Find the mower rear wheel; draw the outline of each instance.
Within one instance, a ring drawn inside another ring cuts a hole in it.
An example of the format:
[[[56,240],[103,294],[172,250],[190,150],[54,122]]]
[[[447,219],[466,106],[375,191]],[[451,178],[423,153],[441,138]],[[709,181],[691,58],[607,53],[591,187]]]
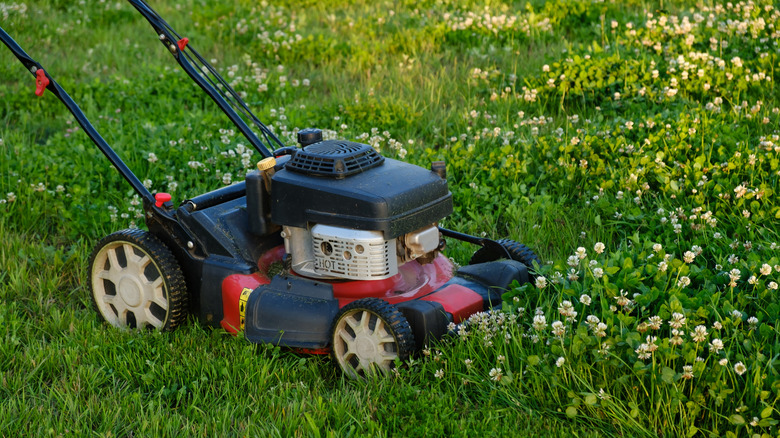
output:
[[[181,323],[186,316],[187,304],[187,294],[185,281],[178,263],[167,247],[155,236],[145,231],[136,229],[126,229],[112,234],[102,239],[95,247],[90,257],[90,287],[93,303],[104,320],[115,327],[146,328],[165,331],[173,329]]]
[[[396,359],[406,360],[415,349],[414,338],[409,322],[396,307],[378,298],[367,298],[352,302],[341,309],[335,318],[331,334],[333,356],[343,371],[351,378],[363,378],[378,374],[385,374],[393,369]]]
[[[530,248],[513,240],[507,239],[501,239],[496,242],[505,248],[513,260],[523,263],[530,270],[534,269],[534,262],[541,266],[542,261]],[[474,264],[483,263],[494,261],[502,258],[506,258],[506,254],[497,254],[493,251],[485,247],[476,250],[469,263],[470,265]]]

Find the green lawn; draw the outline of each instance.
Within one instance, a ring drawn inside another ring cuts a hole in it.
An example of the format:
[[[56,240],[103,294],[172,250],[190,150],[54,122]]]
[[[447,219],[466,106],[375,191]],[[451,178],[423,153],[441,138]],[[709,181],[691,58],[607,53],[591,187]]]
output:
[[[214,64],[267,124],[289,145],[298,129],[318,126],[326,135],[369,143],[386,155],[425,166],[445,159],[456,211],[442,225],[462,232],[523,241],[548,262],[536,268],[537,282],[507,292],[504,313],[476,317],[460,335],[426,351],[385,379],[349,382],[326,357],[302,356],[189,323],[172,333],[123,332],[102,324],[90,303],[86,264],[93,245],[108,233],[144,223],[134,194],[53,95],[34,97],[34,79],[3,46],[0,53],[0,436],[602,436],[776,436],[780,387],[778,187],[780,171],[779,97],[776,90],[780,13],[771,2],[668,2],[564,0],[558,2],[454,1],[378,2],[185,0],[150,4]],[[0,2],[0,24],[72,95],[108,142],[153,191],[169,191],[176,202],[239,180],[257,159],[221,113],[178,67],[146,22],[130,5],[120,1],[39,0],[34,3]],[[451,241],[446,254],[465,265],[475,247]]]

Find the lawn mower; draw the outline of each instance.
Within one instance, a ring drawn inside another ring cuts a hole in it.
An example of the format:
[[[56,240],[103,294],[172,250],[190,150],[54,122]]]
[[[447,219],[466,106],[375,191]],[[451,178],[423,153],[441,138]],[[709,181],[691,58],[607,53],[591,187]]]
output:
[[[324,140],[321,130],[309,128],[297,132],[298,146],[286,145],[250,111],[249,107],[208,62],[143,0],[128,0],[154,28],[158,38],[192,80],[217,104],[264,159],[240,182],[174,204],[170,193],[151,193],[116,154],[60,85],[1,28],[0,39],[35,77],[38,97],[48,90],[67,107],[90,138],[142,199],[147,230],[129,229],[110,234],[98,243],[89,258],[88,283],[94,305],[103,319],[112,326],[169,330],[179,325],[193,312],[202,323],[236,334],[240,332],[252,343],[270,343],[307,353],[330,354],[347,375],[354,378],[387,371],[435,339],[441,338],[475,313],[501,307],[501,294],[514,283],[529,282],[529,269],[540,260],[528,247],[509,240],[497,241],[463,234],[437,226],[454,209],[444,161],[433,162],[430,169],[387,158],[368,145],[346,140]],[[457,268],[443,253],[446,236],[480,246],[467,266]]]

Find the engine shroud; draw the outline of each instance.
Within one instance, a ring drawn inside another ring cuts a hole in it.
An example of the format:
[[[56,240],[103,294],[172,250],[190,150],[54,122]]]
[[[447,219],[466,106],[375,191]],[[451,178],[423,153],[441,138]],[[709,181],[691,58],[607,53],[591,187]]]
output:
[[[273,175],[270,205],[272,223],[301,228],[309,228],[315,224],[323,224],[352,229],[382,231],[385,239],[389,240],[433,224],[452,213],[453,209],[452,196],[444,179],[434,172],[411,164],[387,158],[372,160],[371,164],[357,172],[343,172],[325,175],[294,169],[282,168]],[[298,154],[316,153],[318,145],[333,150],[333,145],[322,141],[299,151],[293,159],[302,162],[306,161]],[[343,154],[364,153],[366,148],[345,147]],[[349,157],[342,157],[344,161],[349,161]],[[367,145],[355,144],[372,149]]]

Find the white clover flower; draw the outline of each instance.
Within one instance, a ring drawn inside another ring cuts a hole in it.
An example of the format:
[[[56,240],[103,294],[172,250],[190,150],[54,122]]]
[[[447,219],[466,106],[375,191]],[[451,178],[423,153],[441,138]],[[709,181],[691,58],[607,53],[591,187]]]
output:
[[[501,368],[492,368],[489,373],[490,379],[497,382],[500,381],[503,376]]]
[[[587,253],[585,248],[583,247],[578,247],[576,250],[575,255],[581,260],[587,257]]]
[[[717,339],[713,339],[709,344],[709,347],[711,354],[716,354],[721,351],[724,347],[722,340],[715,338]]]
[[[606,337],[606,331],[608,327],[605,323],[601,322],[599,322],[596,326],[594,330],[594,335],[598,337]]]
[[[673,328],[678,329],[684,326],[686,322],[686,319],[684,315],[680,313],[674,312],[676,313],[673,313],[672,318],[669,322],[669,325]]]
[[[741,320],[742,318],[742,313],[738,310],[734,309],[731,313],[732,318],[736,320],[739,319]]]
[[[659,330],[663,322],[660,316],[653,316],[649,318],[648,325],[651,329],[655,330]]]
[[[563,357],[559,357],[556,361],[556,366],[559,368],[563,366],[565,362],[565,358]]]
[[[566,300],[563,300],[558,308],[559,313],[564,316],[569,317],[576,317],[577,313],[574,309],[573,305],[570,301]]]
[[[561,321],[557,320],[552,323],[552,331],[554,335],[559,337],[563,337],[565,333],[565,327],[564,325]]]
[[[666,272],[668,268],[668,265],[666,261],[660,261],[658,265],[658,270],[661,272]]]
[[[652,355],[653,354],[649,351],[649,347],[648,344],[643,343],[635,350],[640,360],[649,359]]]
[[[497,358],[498,362],[504,362],[505,360],[505,356],[503,355],[499,355]]]
[[[721,330],[722,329],[722,325],[721,322],[717,321],[714,323],[713,324],[713,329],[717,330]]]
[[[547,279],[543,276],[538,276],[535,281],[535,286],[540,289],[544,289],[547,285]]]
[[[545,330],[547,326],[546,319],[544,315],[536,315],[533,319],[533,328],[537,331],[541,331]]]
[[[760,271],[761,275],[762,275],[766,276],[771,274],[772,270],[772,268],[768,263],[767,265],[766,263],[761,266]]]
[[[684,262],[689,264],[693,262],[696,256],[696,254],[691,251],[686,251],[684,254],[683,258]]]
[[[748,318],[747,321],[750,326],[750,327],[754,329],[757,325],[758,324],[758,320],[755,316]]]
[[[593,271],[593,275],[595,279],[600,279],[604,274],[604,272],[602,268],[594,268]]]
[[[689,286],[691,282],[690,278],[686,276],[681,276],[683,277],[680,277],[677,283],[677,286],[683,288]]]
[[[699,325],[695,327],[694,331],[690,333],[690,335],[694,341],[698,343],[703,341],[706,340],[706,335],[707,337],[708,333],[705,326],[703,325]]]
[[[739,375],[743,375],[747,370],[747,368],[745,364],[742,363],[744,362],[739,362],[734,365],[734,371]]]
[[[682,337],[684,333],[676,329],[673,329],[672,332],[673,337],[669,339],[670,344],[675,345],[682,345],[683,341]]]
[[[473,361],[470,359],[465,359],[464,362],[467,369],[470,369],[472,365]]]
[[[720,359],[718,363],[722,366],[726,366],[728,363],[728,359],[726,358],[722,358],[724,359]]]
[[[620,290],[620,294],[614,297],[616,300],[618,305],[623,306],[621,307],[626,307],[631,304],[631,300],[627,298],[627,294],[624,290]]]
[[[444,377],[444,370],[442,369],[438,369],[434,374],[436,378],[441,379]]]
[[[683,366],[683,373],[681,377],[685,379],[691,379],[694,377],[693,372],[693,367],[690,365],[687,365]]]
[[[603,253],[605,249],[605,245],[601,242],[597,242],[594,246],[594,250],[597,254],[601,254]]]
[[[591,303],[591,298],[590,296],[586,294],[582,294],[579,298],[580,303],[585,304],[583,305],[589,306]]]

